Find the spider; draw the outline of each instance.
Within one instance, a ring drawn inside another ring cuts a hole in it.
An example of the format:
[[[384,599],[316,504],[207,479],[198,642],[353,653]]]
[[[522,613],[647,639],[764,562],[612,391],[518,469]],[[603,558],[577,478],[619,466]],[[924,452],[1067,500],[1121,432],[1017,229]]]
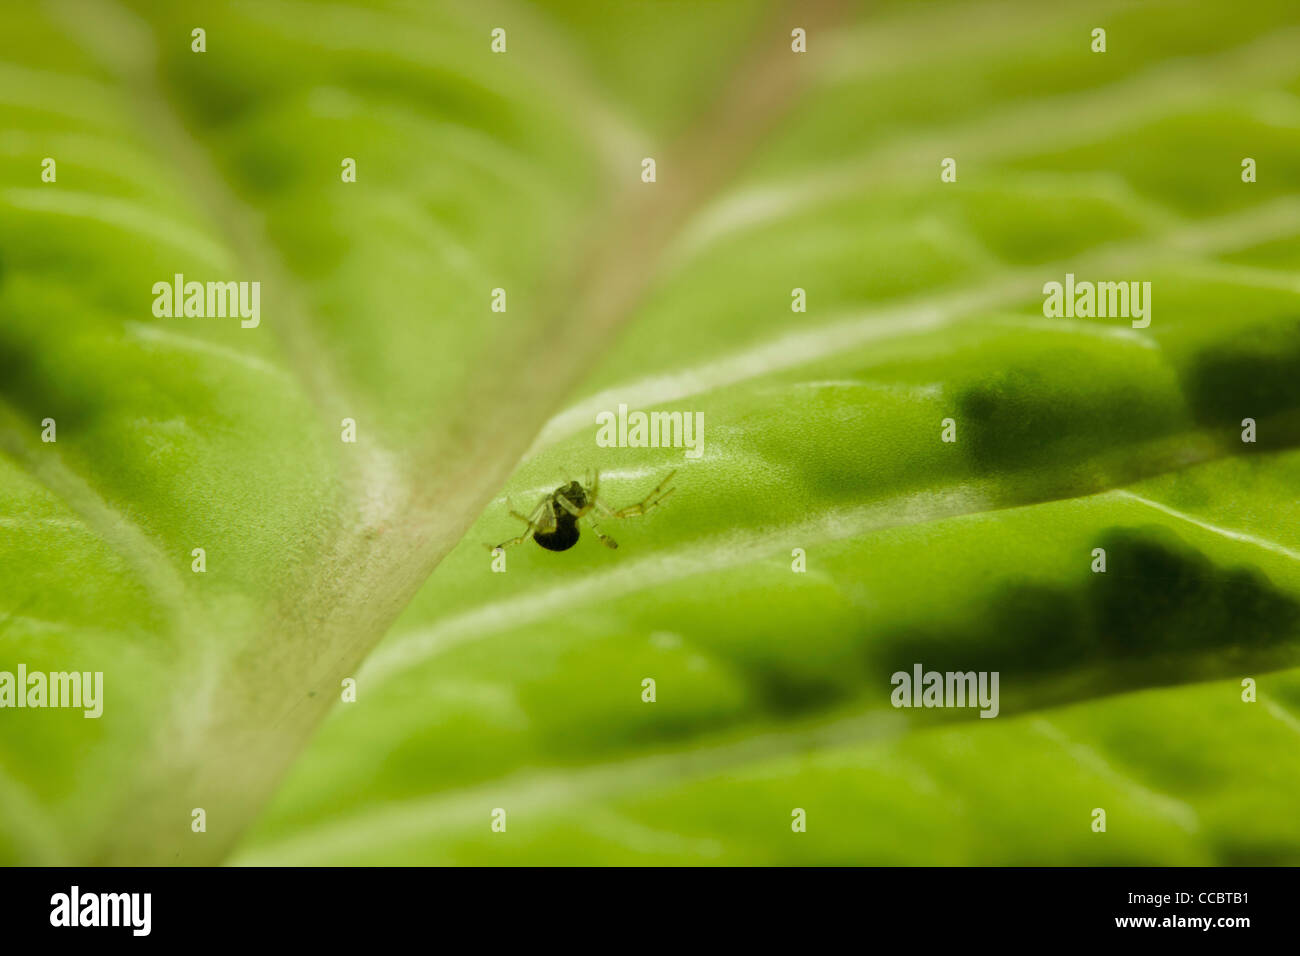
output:
[[[525,541],[530,535],[543,548],[553,551],[565,551],[577,543],[579,536],[578,520],[586,518],[593,532],[606,547],[616,549],[619,545],[596,525],[592,512],[599,512],[603,517],[622,518],[643,515],[661,503],[674,489],[664,487],[676,472],[675,468],[641,502],[616,510],[609,507],[598,497],[599,472],[594,472],[586,484],[572,480],[541,499],[529,517],[517,512],[506,499],[511,515],[525,522],[527,526],[521,534],[498,545],[488,547],[494,553]]]

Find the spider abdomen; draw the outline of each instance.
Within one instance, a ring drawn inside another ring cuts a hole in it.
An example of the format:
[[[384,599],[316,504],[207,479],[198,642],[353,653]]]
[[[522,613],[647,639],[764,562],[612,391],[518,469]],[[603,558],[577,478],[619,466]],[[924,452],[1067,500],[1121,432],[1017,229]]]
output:
[[[579,538],[579,531],[576,517],[569,513],[558,505],[553,505],[556,512],[556,524],[553,530],[546,532],[536,531],[533,536],[535,541],[543,548],[554,551],[562,551],[567,550],[575,545]]]

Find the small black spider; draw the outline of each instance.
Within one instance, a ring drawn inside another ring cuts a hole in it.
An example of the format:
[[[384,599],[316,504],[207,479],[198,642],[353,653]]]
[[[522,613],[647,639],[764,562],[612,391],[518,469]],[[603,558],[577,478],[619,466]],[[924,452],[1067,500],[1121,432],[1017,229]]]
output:
[[[593,512],[612,518],[622,518],[643,515],[661,503],[674,489],[664,487],[675,473],[674,469],[641,502],[616,510],[609,508],[598,496],[599,473],[594,473],[587,485],[573,480],[542,498],[529,516],[519,513],[507,502],[511,515],[525,522],[527,526],[520,535],[495,546],[488,546],[493,553],[524,541],[531,535],[540,546],[550,551],[563,551],[572,547],[579,540],[578,522],[585,517],[593,532],[604,545],[612,549],[617,548],[617,542],[602,532],[595,522]]]

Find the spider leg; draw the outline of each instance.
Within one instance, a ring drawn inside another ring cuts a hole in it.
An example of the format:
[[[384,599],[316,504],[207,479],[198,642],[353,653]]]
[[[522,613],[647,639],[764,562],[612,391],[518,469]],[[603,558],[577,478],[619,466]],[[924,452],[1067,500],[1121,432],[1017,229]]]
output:
[[[484,544],[493,555],[494,554],[521,543],[527,539],[531,533],[532,529],[528,527],[522,534],[514,538],[509,539],[496,545]]]
[[[535,531],[547,533],[555,530],[557,522],[550,498],[549,495],[540,501],[533,513],[532,523]]]
[[[616,510],[605,509],[610,516],[620,518],[643,515],[657,506],[673,491],[675,487],[664,488],[676,473],[674,468],[641,502]]]
[[[589,514],[587,518],[590,527],[593,532],[601,542],[603,544],[611,549],[617,549],[618,545],[616,541],[604,533],[597,525],[594,519]]]
[[[510,508],[510,514],[526,522],[525,530],[519,535],[497,545],[485,545],[493,553],[516,545],[525,541],[537,530],[547,531],[554,527],[554,517],[549,507],[549,498],[543,498],[535,508],[531,517],[527,518]]]
[[[590,503],[581,509],[577,506],[565,496],[557,493],[554,497],[555,501],[566,511],[575,518],[580,518],[586,515],[594,506]]]

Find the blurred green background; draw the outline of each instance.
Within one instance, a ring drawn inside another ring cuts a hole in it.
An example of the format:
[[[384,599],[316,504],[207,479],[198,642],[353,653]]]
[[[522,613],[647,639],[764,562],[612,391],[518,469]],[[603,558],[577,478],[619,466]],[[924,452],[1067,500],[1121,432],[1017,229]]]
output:
[[[790,4],[727,0],[531,2],[4,2],[0,47],[0,669],[104,671],[104,717],[68,710],[0,710],[0,861],[10,864],[1287,864],[1300,859],[1300,10],[1294,2],[919,2]],[[612,505],[636,502],[675,467],[675,494],[652,515],[602,524],[621,546],[607,551],[589,534],[564,554],[521,544],[498,574],[485,547],[519,532],[509,512],[595,467]],[[1001,672],[1001,712],[893,709],[889,673],[913,665]],[[704,412],[704,452],[596,447],[595,414],[618,407]],[[1044,318],[1041,288],[1065,277],[1152,282],[1152,320]],[[262,282],[261,323],[153,316],[153,283],[187,279]]]

